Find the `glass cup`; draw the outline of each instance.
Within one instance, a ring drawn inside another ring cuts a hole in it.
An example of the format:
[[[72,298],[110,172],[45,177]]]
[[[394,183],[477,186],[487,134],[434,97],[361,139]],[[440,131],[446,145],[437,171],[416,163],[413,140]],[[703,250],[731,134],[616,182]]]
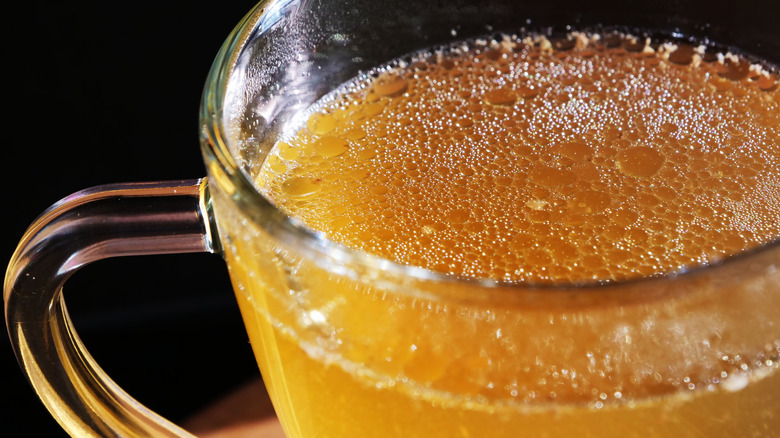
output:
[[[706,267],[666,276],[607,284],[539,286],[457,278],[397,263],[339,245],[280,212],[251,183],[251,166],[264,160],[286,125],[325,94],[363,71],[422,48],[502,32],[541,30],[549,33],[614,26],[641,34],[718,44],[780,65],[780,35],[776,28],[777,6],[767,1],[723,2],[668,0],[627,5],[615,0],[589,2],[277,0],[261,2],[239,24],[219,52],[205,87],[201,110],[201,145],[208,176],[199,180],[98,186],[67,197],[45,212],[23,237],[6,273],[4,296],[8,330],[19,361],[38,395],[64,429],[74,436],[188,436],[186,432],[138,404],[105,375],[83,347],[70,322],[61,293],[63,283],[81,266],[111,256],[209,251],[224,255],[244,322],[279,419],[289,437],[342,436],[774,436],[780,428],[780,246],[777,241]]]

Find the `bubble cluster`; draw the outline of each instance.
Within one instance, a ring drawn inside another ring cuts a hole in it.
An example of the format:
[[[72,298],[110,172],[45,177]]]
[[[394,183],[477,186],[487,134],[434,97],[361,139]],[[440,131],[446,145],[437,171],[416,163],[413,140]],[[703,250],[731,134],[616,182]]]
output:
[[[255,175],[258,185],[282,209],[335,240],[380,256],[454,275],[521,282],[563,282],[606,281],[652,275],[704,264],[777,238],[780,233],[780,97],[777,74],[729,53],[711,54],[701,47],[653,43],[628,36],[574,33],[562,39],[504,36],[498,39],[468,41],[398,59],[341,87],[310,110],[308,119],[279,142]]]

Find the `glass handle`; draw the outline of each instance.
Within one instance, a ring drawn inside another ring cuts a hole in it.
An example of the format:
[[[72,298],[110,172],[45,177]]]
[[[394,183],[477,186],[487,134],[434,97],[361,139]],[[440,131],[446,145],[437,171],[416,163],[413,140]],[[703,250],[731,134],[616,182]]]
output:
[[[40,216],[23,237],[8,267],[4,285],[5,318],[10,338],[17,358],[32,385],[50,412],[64,429],[73,436],[193,436],[146,408],[126,393],[104,373],[87,352],[73,328],[62,295],[63,284],[78,268],[95,261],[115,256],[199,252],[219,252],[212,222],[206,178],[197,180],[106,185],[81,191],[63,199]]]

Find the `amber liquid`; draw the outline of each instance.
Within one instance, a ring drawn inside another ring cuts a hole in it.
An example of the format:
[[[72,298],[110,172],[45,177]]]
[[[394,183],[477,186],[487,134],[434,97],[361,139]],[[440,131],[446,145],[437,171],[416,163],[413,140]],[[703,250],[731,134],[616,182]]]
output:
[[[459,277],[482,278],[519,285],[610,283],[662,275],[717,261],[776,239],[780,229],[780,100],[775,73],[733,54],[710,54],[692,46],[654,45],[629,37],[573,34],[563,41],[538,38],[475,41],[410,55],[342,86],[318,103],[255,170],[258,187],[282,209],[342,244],[403,263]],[[416,297],[391,297],[315,269],[289,268],[278,251],[266,262],[249,263],[261,250],[236,246],[227,250],[233,273],[250,336],[279,414],[290,436],[772,436],[780,431],[780,375],[777,371],[780,336],[776,324],[780,295],[773,272],[745,282],[744,290],[762,283],[763,303],[735,298],[719,312],[696,321],[696,305],[722,297],[716,287],[704,286],[690,297],[623,307],[529,307],[517,313],[508,306],[430,304]],[[765,325],[730,333],[746,315]],[[268,271],[283,272],[287,282],[272,280]],[[729,297],[746,293],[739,284],[731,288]]]

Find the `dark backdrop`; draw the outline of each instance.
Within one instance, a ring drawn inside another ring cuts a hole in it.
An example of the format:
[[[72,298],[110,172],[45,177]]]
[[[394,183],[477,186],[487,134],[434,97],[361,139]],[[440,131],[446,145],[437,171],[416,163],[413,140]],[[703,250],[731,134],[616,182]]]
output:
[[[159,2],[97,1],[55,2],[15,2],[19,8],[4,7],[4,101],[6,108],[2,132],[3,224],[1,255],[3,272],[19,239],[31,221],[53,202],[77,190],[102,183],[190,178],[206,175],[199,153],[197,112],[202,88],[212,61],[224,39],[253,4],[253,0],[223,1],[168,0]],[[78,272],[66,287],[65,298],[78,331],[93,356],[114,379],[141,402],[173,420],[182,419],[259,374],[246,339],[223,262],[212,254],[115,259],[99,262]],[[36,397],[19,369],[5,334],[0,339],[2,355],[2,384],[0,391],[0,435],[12,437],[65,436]]]

